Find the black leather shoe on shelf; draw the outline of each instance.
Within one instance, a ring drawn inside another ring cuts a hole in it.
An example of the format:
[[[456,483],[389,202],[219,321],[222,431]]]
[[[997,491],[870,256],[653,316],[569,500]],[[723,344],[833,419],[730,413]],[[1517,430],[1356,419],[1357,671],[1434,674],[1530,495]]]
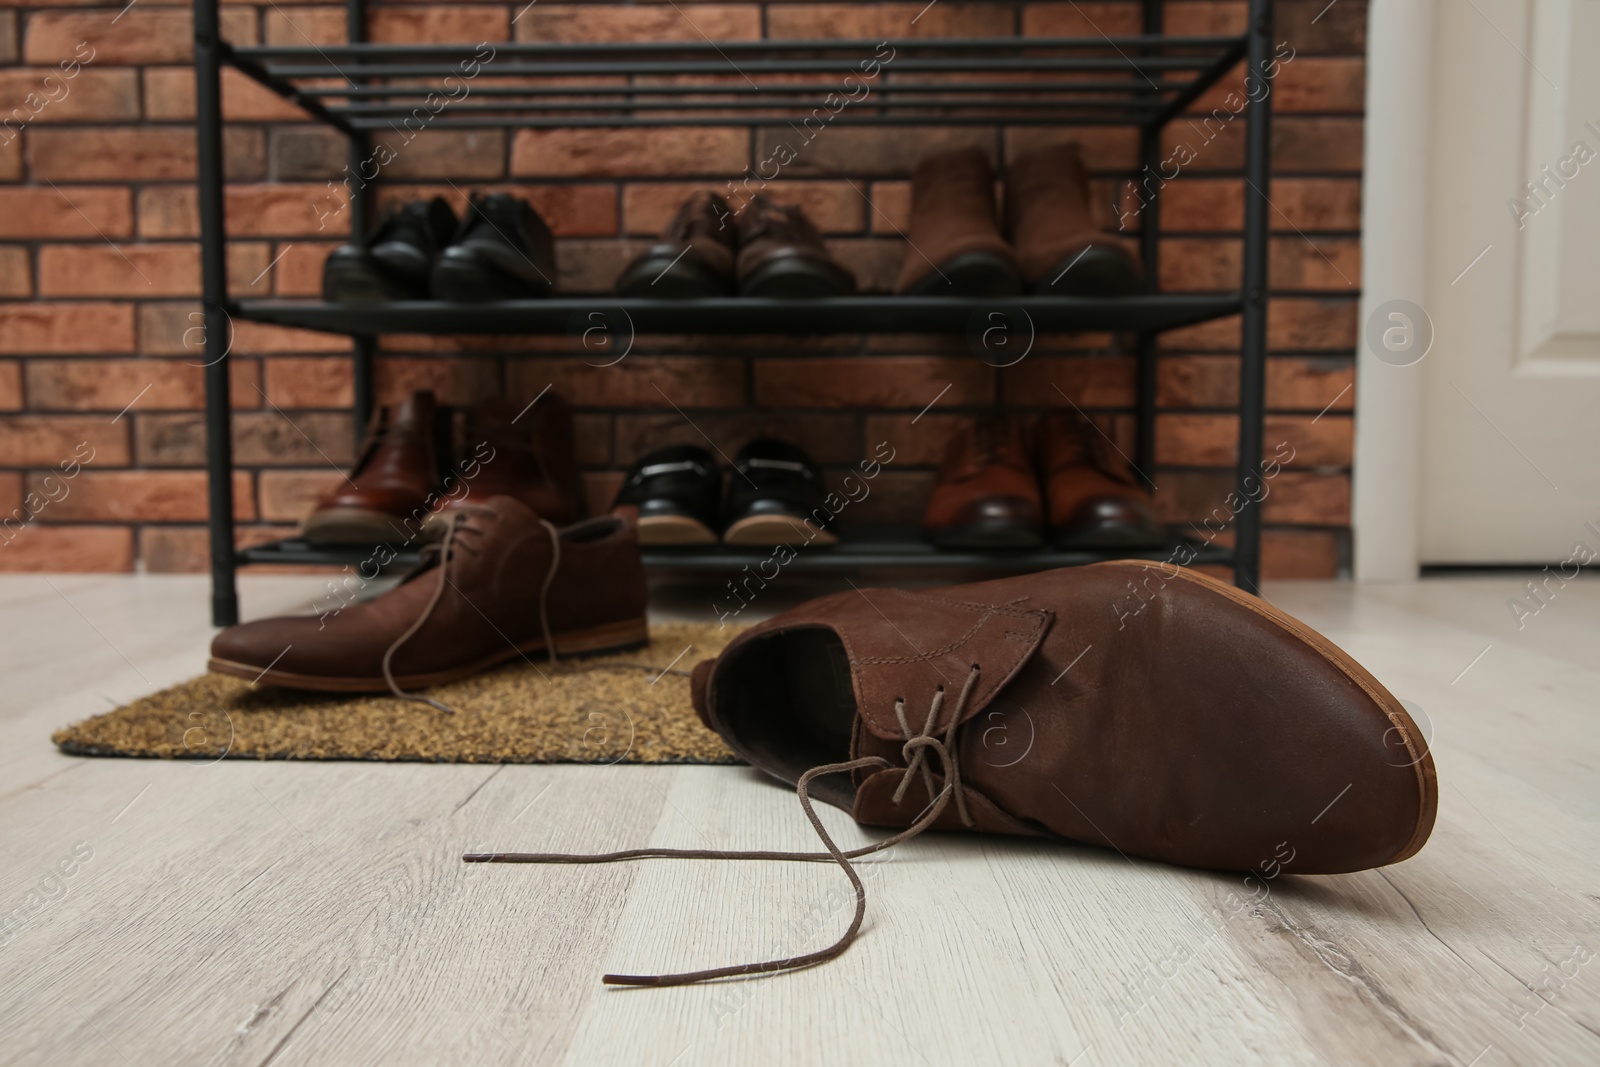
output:
[[[554,288],[557,273],[553,237],[546,223],[526,201],[506,193],[483,196],[474,195],[452,241],[437,258],[431,271],[430,288],[435,299],[453,302],[476,302],[548,297]]]
[[[800,447],[774,438],[758,438],[745,446],[735,459],[735,468],[729,483],[728,519],[722,538],[728,544],[759,545],[835,544],[839,538],[832,531],[835,515],[825,504],[827,493],[821,470]]]
[[[618,295],[641,298],[668,299],[692,299],[734,295],[737,222],[725,199],[711,191],[700,191],[685,200],[656,243],[633,261],[618,277],[615,288]]]
[[[693,445],[674,445],[652,451],[637,461],[629,471],[613,507],[631,505],[638,509],[637,527],[639,543],[649,545],[681,545],[714,544],[717,540],[716,526],[720,511],[722,474],[714,458],[705,450]]]
[[[364,303],[427,298],[429,294],[429,272],[434,261],[459,225],[452,209],[441,196],[413,202],[387,215],[376,230],[364,242],[337,247],[324,262],[323,297],[330,302]]]

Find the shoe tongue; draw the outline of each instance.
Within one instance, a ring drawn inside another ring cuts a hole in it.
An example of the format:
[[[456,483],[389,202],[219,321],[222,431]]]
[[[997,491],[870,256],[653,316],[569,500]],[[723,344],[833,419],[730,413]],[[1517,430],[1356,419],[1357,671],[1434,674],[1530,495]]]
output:
[[[975,664],[981,675],[959,718],[964,722],[978,714],[1036,652],[1053,619],[1052,612],[1027,608],[1026,603],[990,604],[959,601],[935,594],[896,590],[866,590],[843,595],[827,613],[827,623],[838,632],[848,652],[860,720],[869,732],[888,741],[904,736],[894,706],[903,697],[907,721],[913,730],[921,730],[938,687],[943,686],[945,697],[934,731],[943,731]]]

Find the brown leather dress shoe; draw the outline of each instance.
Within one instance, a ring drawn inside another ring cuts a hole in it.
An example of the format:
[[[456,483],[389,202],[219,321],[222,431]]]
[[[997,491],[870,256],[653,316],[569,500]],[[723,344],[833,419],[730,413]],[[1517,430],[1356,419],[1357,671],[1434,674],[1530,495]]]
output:
[[[657,241],[626,268],[616,281],[616,293],[630,298],[689,299],[734,295],[735,289],[734,261],[737,232],[733,211],[722,197],[712,191],[699,191],[684,201]]]
[[[604,516],[559,529],[511,497],[499,496],[455,511],[443,541],[425,548],[424,562],[388,593],[320,615],[271,618],[228,627],[212,641],[210,670],[273,685],[335,692],[406,692],[467,677],[512,659],[600,652],[636,646],[647,641],[645,578],[631,513]]]
[[[1180,567],[1123,560],[931,591],[852,590],[816,600],[751,628],[692,672],[692,697],[700,718],[748,762],[796,788],[803,809],[826,852],[639,849],[595,855],[480,853],[463,856],[468,862],[589,863],[645,858],[834,861],[855,888],[855,915],[841,937],[827,948],[794,956],[679,973],[605,975],[607,985],[665,986],[814,967],[846,952],[865,918],[866,891],[850,860],[895,846],[930,828],[1072,840],[1179,865],[1253,872],[1245,881],[1252,899],[1279,875],[1348,873],[1405,860],[1424,846],[1434,823],[1439,789],[1425,739],[1400,702],[1345,652],[1264,601]],[[812,807],[813,796],[851,813],[859,824],[903,829],[882,841],[847,851],[838,848]]]
[[[1093,423],[1078,413],[1053,412],[1043,417],[1037,429],[1039,466],[1045,493],[1049,530],[1054,542],[1064,547],[1095,548],[1157,547],[1166,544],[1170,536],[1156,514],[1151,498],[1125,459]]]
[[[440,438],[446,435],[445,417],[430,391],[418,391],[397,407],[377,410],[352,472],[322,500],[302,524],[302,536],[313,541],[343,543],[405,542],[416,537],[441,497],[436,492],[442,481]]]
[[[1028,439],[1021,420],[1007,416],[980,417],[961,429],[950,441],[925,510],[923,523],[926,539],[941,547],[989,549],[1035,547],[1042,543],[1042,508],[1039,483],[1032,464]]]
[[[760,193],[738,212],[739,249],[736,264],[739,296],[785,299],[804,299],[849,295],[857,289],[854,275],[832,258],[820,233],[798,206],[778,204]]]
[[[1133,242],[1104,233],[1094,224],[1089,207],[1089,178],[1077,144],[1067,144],[1020,155],[1009,167],[1006,185],[1007,216],[1021,270],[1032,293],[1085,296],[1131,295],[1142,290],[1143,276]]]
[[[917,163],[912,180],[912,211],[904,263],[894,291],[901,294],[986,297],[1014,295],[1022,292],[1022,281],[1015,253],[1000,231],[994,193],[995,177],[986,153],[971,147],[929,155]]]
[[[445,503],[427,525],[431,536],[441,533],[448,513],[502,495],[515,498],[540,517],[562,527],[582,518],[584,508],[581,478],[576,462],[571,409],[559,395],[549,391],[524,410],[500,398],[487,401],[466,413],[462,432],[463,448],[457,468],[446,485]]]

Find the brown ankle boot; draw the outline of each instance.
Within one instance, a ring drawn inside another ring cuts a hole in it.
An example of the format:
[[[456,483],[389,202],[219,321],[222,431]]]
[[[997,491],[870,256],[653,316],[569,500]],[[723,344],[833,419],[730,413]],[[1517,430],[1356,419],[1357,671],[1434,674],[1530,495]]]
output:
[[[1022,293],[1022,282],[1015,253],[1000,231],[994,195],[994,176],[987,156],[981,150],[969,148],[933,154],[923,158],[914,170],[912,186],[912,212],[905,261],[894,291],[910,295],[1002,296]]]
[[[737,223],[739,249],[736,262],[738,293],[742,296],[787,299],[845,296],[856,292],[855,276],[831,257],[820,232],[799,207],[776,203],[764,195],[758,195],[740,210]]]
[[[302,535],[311,541],[346,543],[406,542],[416,537],[436,500],[441,478],[439,441],[444,434],[443,417],[431,391],[418,391],[397,407],[377,410],[354,468],[344,481],[323,498],[302,525]]]
[[[925,510],[923,526],[926,538],[940,547],[986,549],[1036,547],[1042,542],[1042,506],[1039,482],[1031,460],[1026,431],[1021,420],[1013,416],[993,415],[979,418],[960,429],[950,441]]]
[[[1088,175],[1077,144],[1065,144],[1020,155],[1009,167],[1006,189],[1008,228],[1014,240],[1021,270],[1031,292],[1067,296],[1118,296],[1140,292],[1144,278],[1132,242],[1099,231],[1090,216]]]
[[[442,535],[448,514],[498,495],[510,496],[556,526],[566,526],[583,517],[582,483],[576,463],[571,410],[562,397],[552,392],[524,409],[501,398],[488,400],[465,415],[461,455],[445,489],[446,501],[428,523],[429,536]]]
[[[700,190],[686,199],[662,233],[660,239],[631,263],[619,277],[614,287],[619,295],[655,299],[691,299],[733,295],[735,286],[734,267],[736,228],[734,214],[720,194]]]

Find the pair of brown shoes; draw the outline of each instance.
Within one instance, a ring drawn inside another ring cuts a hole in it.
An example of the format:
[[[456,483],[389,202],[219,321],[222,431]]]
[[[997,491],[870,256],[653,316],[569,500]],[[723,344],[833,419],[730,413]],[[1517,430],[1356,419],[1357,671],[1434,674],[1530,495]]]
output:
[[[722,196],[708,190],[690,195],[663,232],[660,239],[627,267],[616,281],[618,295],[646,299],[693,299],[735,295],[783,299],[810,298],[847,295],[856,291],[855,276],[831,257],[818,230],[798,206],[778,204],[761,193],[735,211]]]
[[[1006,184],[1006,236],[1002,233],[994,195],[995,179],[988,156],[978,149],[963,149],[926,156],[915,169],[912,188],[912,212],[906,257],[895,291],[912,295],[1008,296],[1025,292],[1071,296],[1124,296],[1140,291],[1143,275],[1131,242],[1102,233],[1089,211],[1089,176],[1076,143],[1025,153],[1010,164]]]
[[[671,985],[792,970],[825,962],[845,952],[863,923],[867,891],[850,861],[899,844],[929,829],[1067,840],[1178,865],[1252,872],[1220,902],[1237,915],[1277,887],[1280,877],[1351,872],[1403,861],[1424,846],[1434,824],[1439,790],[1426,738],[1396,696],[1329,640],[1255,596],[1179,567],[1119,561],[927,591],[854,589],[815,600],[750,629],[692,672],[692,700],[701,720],[753,766],[794,787],[825,852],[729,852],[649,848],[596,855],[489,853],[463,857],[476,862],[587,863],[650,857],[834,861],[854,885],[854,919],[831,947],[784,958],[666,974],[606,975],[608,985]],[[813,798],[845,810],[862,826],[891,828],[892,836],[845,852],[813,811]],[[703,967],[709,963],[688,936],[671,962]],[[1061,850],[1049,862],[1090,862],[1082,850]]]
[[[1057,412],[1044,415],[1032,428],[1020,416],[983,416],[960,430],[949,443],[924,515],[925,536],[940,547],[989,549],[1038,547],[1048,537],[1060,547],[1093,548],[1157,547],[1167,542],[1167,532],[1156,516],[1151,499],[1113,443],[1083,414]]]
[[[462,411],[439,405],[430,391],[418,391],[398,406],[380,408],[373,417],[354,469],[322,500],[302,524],[302,535],[310,541],[344,543],[405,543],[439,534],[443,515],[500,494],[513,497],[540,516],[561,527],[583,515],[582,485],[575,458],[571,410],[557,394],[547,394],[522,410],[499,398]]]

